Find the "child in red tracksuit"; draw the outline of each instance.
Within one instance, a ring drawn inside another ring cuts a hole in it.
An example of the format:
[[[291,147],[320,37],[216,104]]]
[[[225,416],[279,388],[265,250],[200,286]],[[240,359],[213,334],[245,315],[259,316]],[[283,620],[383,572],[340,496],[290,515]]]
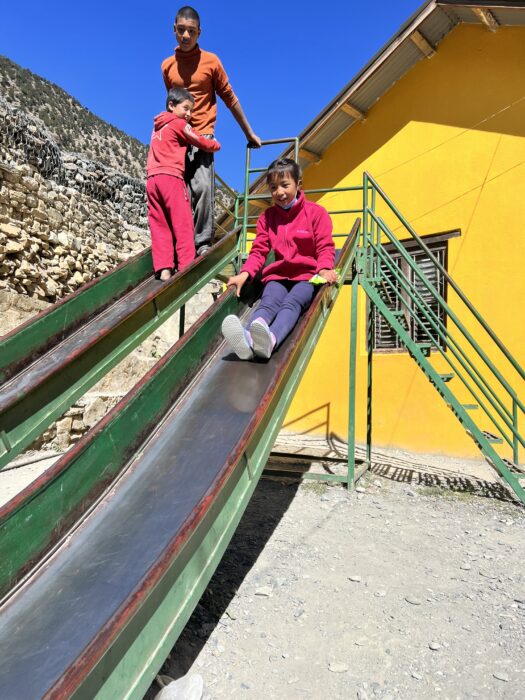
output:
[[[258,218],[256,236],[249,255],[239,274],[230,278],[227,285],[237,287],[237,297],[246,279],[254,277],[263,269],[262,280],[264,287],[260,303],[252,315],[245,330],[237,316],[231,314],[225,318],[222,325],[223,336],[240,359],[268,358],[293,329],[302,313],[308,308],[313,298],[315,287],[309,280],[318,274],[331,284],[338,280],[334,269],[335,247],[332,236],[332,223],[327,211],[321,206],[307,200],[299,189],[301,182],[301,173],[298,164],[289,158],[275,160],[268,168],[266,178],[274,204]],[[264,267],[267,256],[271,249],[275,254],[275,262]]]
[[[188,145],[193,145],[205,151],[214,152],[221,148],[216,140],[202,137],[195,132],[189,124],[194,104],[194,98],[186,89],[176,88],[169,91],[166,104],[167,111],[156,115],[147,162],[147,181],[146,188],[148,207],[148,219],[152,241],[152,251],[153,263],[156,276],[162,280],[167,280],[176,268],[181,270],[188,266],[195,257],[194,232],[193,219],[184,177],[185,156]]]

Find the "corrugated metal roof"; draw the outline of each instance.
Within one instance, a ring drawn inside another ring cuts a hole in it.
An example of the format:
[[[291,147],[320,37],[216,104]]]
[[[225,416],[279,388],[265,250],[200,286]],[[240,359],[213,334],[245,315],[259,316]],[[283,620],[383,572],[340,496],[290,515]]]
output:
[[[501,26],[521,26],[525,25],[525,13],[524,9],[514,8],[506,8],[504,9],[491,9],[491,12]]]
[[[419,24],[418,29],[435,48],[439,43],[459,22],[459,20],[455,13],[445,8],[437,6],[433,12]]]
[[[357,121],[342,110],[341,105],[346,102],[365,113],[405,74],[419,61],[426,57],[409,37],[416,30],[436,49],[441,40],[460,23],[483,24],[481,19],[472,8],[488,9],[501,26],[525,26],[525,1],[501,0],[428,0],[409,18],[392,38],[334,98],[304,130],[299,136],[301,147],[319,155],[348,128]],[[264,180],[261,176],[252,185],[251,192],[261,190]],[[300,164],[304,169],[311,164],[309,160],[300,157]],[[282,155],[291,155],[288,148]]]
[[[347,118],[343,121],[339,116],[341,100],[346,100],[364,112],[368,111],[386,92],[424,56],[409,37],[416,29],[436,49],[440,41],[459,23],[479,24],[483,21],[472,9],[476,7],[488,9],[502,26],[515,25],[522,26],[525,22],[525,2],[497,2],[470,2],[466,0],[464,4],[458,3],[453,0],[431,0],[423,5],[400,29],[397,33],[360,72],[303,131],[300,136],[301,142],[308,148],[315,143],[311,148],[320,155],[336,138],[336,125],[342,126],[343,130],[353,123]]]

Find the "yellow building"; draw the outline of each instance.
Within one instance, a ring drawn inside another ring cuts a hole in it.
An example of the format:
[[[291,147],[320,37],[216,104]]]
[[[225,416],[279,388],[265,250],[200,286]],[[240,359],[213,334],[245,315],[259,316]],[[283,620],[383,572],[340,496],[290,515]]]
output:
[[[338,188],[361,184],[363,171],[369,171],[419,235],[436,251],[449,273],[519,363],[525,360],[525,339],[522,307],[525,302],[525,237],[522,231],[525,209],[525,2],[454,2],[427,2],[299,136],[305,188]],[[373,444],[416,451],[467,457],[480,456],[475,445],[411,357],[379,323],[373,356]],[[285,421],[285,429],[346,438],[348,413],[350,290],[343,290]],[[366,432],[367,339],[366,332],[367,299],[360,290],[358,307],[356,439],[364,443]],[[524,388],[518,375],[472,319],[466,321],[469,331],[517,391]],[[330,193],[317,199],[329,210],[359,208],[361,194]],[[355,215],[334,216],[335,232],[348,231]],[[450,307],[459,313],[461,304],[446,284]],[[471,405],[470,393],[455,385],[459,400]],[[431,362],[441,371],[442,357],[432,351]],[[512,457],[512,450],[503,448],[502,456]],[[400,225],[391,219],[393,231]]]

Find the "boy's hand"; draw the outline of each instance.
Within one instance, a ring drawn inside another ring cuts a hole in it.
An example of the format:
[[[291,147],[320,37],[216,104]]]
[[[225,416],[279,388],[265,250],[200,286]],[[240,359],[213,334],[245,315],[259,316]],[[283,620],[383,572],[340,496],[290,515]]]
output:
[[[251,132],[251,133],[247,135],[248,140],[248,144],[250,148],[260,148],[261,146],[262,141],[261,140],[255,133]]]
[[[228,287],[232,286],[236,286],[236,296],[239,297],[241,289],[244,284],[249,277],[249,274],[246,272],[242,272],[237,275],[230,277],[227,282]]]
[[[335,284],[337,281],[337,274],[335,270],[336,269],[323,269],[318,272],[318,273],[321,277],[325,279],[329,284]]]

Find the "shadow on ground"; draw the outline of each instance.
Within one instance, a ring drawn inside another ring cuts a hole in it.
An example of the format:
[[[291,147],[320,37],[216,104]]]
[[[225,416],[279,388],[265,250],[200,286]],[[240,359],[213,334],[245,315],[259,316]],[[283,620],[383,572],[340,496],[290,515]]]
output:
[[[262,479],[259,483],[220,564],[202,596],[193,613],[160,672],[176,679],[188,673],[211,634],[220,621],[243,581],[256,561],[293,499],[298,487],[298,483],[286,484],[272,480]],[[143,700],[152,700],[159,689],[154,683]]]

